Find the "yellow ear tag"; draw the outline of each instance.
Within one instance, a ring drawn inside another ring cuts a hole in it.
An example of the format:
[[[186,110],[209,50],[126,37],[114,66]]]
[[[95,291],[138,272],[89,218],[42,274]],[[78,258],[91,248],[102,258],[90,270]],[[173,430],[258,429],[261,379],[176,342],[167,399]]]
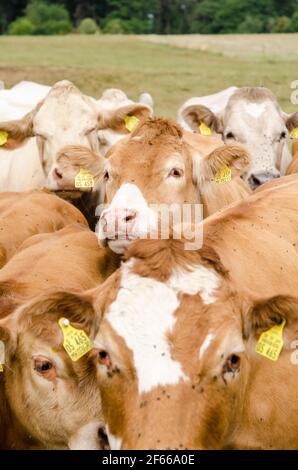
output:
[[[201,135],[206,136],[210,136],[212,135],[212,131],[204,122],[200,122],[202,123],[199,126],[199,128]]]
[[[261,355],[272,361],[277,361],[278,358],[282,350],[283,346],[283,340],[282,336],[284,327],[286,322],[285,318],[280,324],[274,326],[261,334],[256,346],[256,352]]]
[[[75,180],[75,188],[93,188],[94,186],[94,178],[92,174],[87,170],[83,168],[80,168],[80,170],[78,174],[76,175]]]
[[[136,128],[140,121],[136,116],[130,116],[128,115],[124,118],[125,126],[129,132],[131,132]]]
[[[92,350],[93,346],[91,341],[85,332],[85,331],[74,328],[70,323],[68,319],[64,318],[60,318],[58,322],[59,325],[62,330],[64,337],[63,347],[65,349],[72,361],[76,362],[78,360],[87,353]]]
[[[298,127],[296,128],[294,128],[290,133],[290,137],[293,139],[298,139]]]
[[[3,372],[4,372],[4,365],[2,364],[0,364],[0,373]]]
[[[214,178],[215,182],[219,184],[222,184],[230,182],[232,178],[232,170],[226,165],[224,165],[216,174]]]
[[[4,131],[0,131],[0,146],[2,146],[6,144],[8,139],[8,132]]]

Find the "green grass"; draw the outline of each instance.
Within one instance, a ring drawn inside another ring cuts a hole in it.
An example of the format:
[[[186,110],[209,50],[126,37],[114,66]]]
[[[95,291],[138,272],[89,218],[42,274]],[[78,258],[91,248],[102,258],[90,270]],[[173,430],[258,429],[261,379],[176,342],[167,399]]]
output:
[[[70,79],[84,92],[99,97],[104,89],[108,87],[122,88],[132,98],[136,99],[140,92],[149,91],[154,97],[156,114],[174,117],[178,108],[184,100],[190,97],[213,93],[231,85],[243,86],[248,85],[267,86],[275,92],[285,111],[296,110],[290,102],[291,82],[298,79],[298,56],[294,46],[298,39],[298,35],[275,35],[266,37],[266,45],[264,36],[195,36],[169,37],[109,36],[105,35],[89,36],[71,35],[64,37],[0,37],[0,78],[9,87],[21,80],[31,80],[50,85],[61,79]]]

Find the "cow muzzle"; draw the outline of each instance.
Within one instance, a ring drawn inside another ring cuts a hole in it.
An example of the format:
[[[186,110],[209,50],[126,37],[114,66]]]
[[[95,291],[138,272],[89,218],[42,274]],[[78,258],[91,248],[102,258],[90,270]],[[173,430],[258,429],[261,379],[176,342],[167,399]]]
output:
[[[253,190],[257,188],[263,184],[267,182],[280,177],[281,176],[280,172],[276,171],[276,172],[261,173],[251,174],[248,179],[248,182],[250,186]]]

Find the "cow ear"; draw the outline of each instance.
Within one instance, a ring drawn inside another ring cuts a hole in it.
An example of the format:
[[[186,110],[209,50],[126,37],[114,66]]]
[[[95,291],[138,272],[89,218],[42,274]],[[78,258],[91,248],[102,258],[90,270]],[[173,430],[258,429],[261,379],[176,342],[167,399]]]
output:
[[[104,129],[109,128],[119,133],[128,134],[133,131],[140,121],[143,121],[152,116],[152,111],[151,107],[145,104],[139,103],[133,103],[133,104],[121,107],[121,108],[106,114],[100,115],[99,120],[99,129]]]
[[[208,108],[202,105],[193,105],[186,108],[182,111],[182,117],[193,131],[199,132],[199,126],[203,123],[215,133],[223,133],[223,128],[221,118],[217,116]]]
[[[269,329],[273,326],[281,323],[284,319],[286,322],[286,326],[293,325],[295,322],[298,326],[298,297],[280,295],[271,298],[255,302],[249,311],[244,321],[244,335],[246,338],[252,335],[254,338],[258,339],[263,332]],[[292,328],[295,334],[296,328]]]
[[[230,174],[230,179],[242,175],[248,168],[250,164],[250,157],[245,148],[239,145],[222,145],[214,150],[209,154],[201,158],[199,162],[198,176],[201,180],[208,181],[214,181],[217,177],[219,182],[221,172],[226,169]]]
[[[33,118],[35,114],[35,109],[29,113],[25,115],[22,119],[3,122],[0,122],[0,133],[3,133],[4,137],[2,146],[0,147],[10,150],[12,150],[24,144],[27,139],[34,136],[33,127]]]
[[[286,126],[289,132],[291,133],[294,129],[298,129],[298,112],[296,112],[290,115],[286,115],[285,120]]]

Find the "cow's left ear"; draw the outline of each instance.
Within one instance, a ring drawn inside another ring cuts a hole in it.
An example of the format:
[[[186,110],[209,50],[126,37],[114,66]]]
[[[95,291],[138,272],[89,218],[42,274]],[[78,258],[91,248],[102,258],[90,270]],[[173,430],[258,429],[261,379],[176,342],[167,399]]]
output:
[[[244,319],[244,337],[254,336],[257,340],[263,332],[269,329],[274,325],[281,324],[284,319],[286,322],[286,326],[293,326],[296,322],[298,327],[298,298],[291,296],[286,296],[280,295],[268,299],[256,302],[254,304],[249,310]],[[295,334],[296,328],[291,328]]]
[[[193,105],[189,106],[182,111],[182,117],[192,130],[196,132],[200,132],[200,125],[203,124],[212,131],[216,133],[223,134],[223,127],[221,118],[219,115],[215,115],[210,109],[202,105]],[[204,130],[202,133],[204,136]]]
[[[290,134],[294,129],[298,129],[298,112],[296,112],[290,115],[285,115],[285,123],[288,130]]]
[[[0,364],[5,364],[9,359],[9,358],[13,356],[16,350],[17,342],[16,325],[13,325],[12,318],[8,317],[7,318],[0,320]]]
[[[208,181],[214,181],[219,184],[228,182],[235,177],[240,176],[247,170],[250,164],[250,156],[244,147],[237,145],[222,145],[214,150],[209,154],[201,158],[199,162],[198,176],[201,180]]]

